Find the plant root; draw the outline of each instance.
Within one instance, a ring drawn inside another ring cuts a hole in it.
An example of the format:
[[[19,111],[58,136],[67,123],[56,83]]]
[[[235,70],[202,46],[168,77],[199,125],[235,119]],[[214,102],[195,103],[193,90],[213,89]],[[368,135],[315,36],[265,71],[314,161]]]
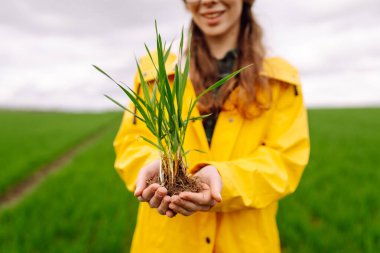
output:
[[[163,182],[160,182],[158,176],[156,176],[152,178],[147,180],[148,185],[155,183],[157,183],[166,188],[169,196],[177,195],[182,192],[186,191],[193,192],[199,192],[204,188],[202,188],[200,179],[197,177],[191,177],[189,176],[185,173],[186,169],[184,168],[180,168],[177,173],[177,174],[174,179],[174,183],[172,183],[168,176],[165,173]]]

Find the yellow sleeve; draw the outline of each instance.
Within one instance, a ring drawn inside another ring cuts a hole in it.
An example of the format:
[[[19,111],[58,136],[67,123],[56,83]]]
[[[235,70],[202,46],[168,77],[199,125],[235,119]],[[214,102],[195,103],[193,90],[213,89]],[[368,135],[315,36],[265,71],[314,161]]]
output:
[[[248,156],[240,159],[223,162],[208,161],[200,164],[192,169],[192,173],[207,164],[214,165],[220,173],[223,185],[222,192],[222,202],[216,205],[212,210],[219,212],[225,212],[238,210],[248,208],[263,208],[285,196],[295,191],[297,187],[305,167],[308,161],[310,148],[307,118],[307,113],[303,103],[302,94],[299,87],[291,85],[289,86],[280,88],[278,99],[274,103],[273,113],[267,134],[262,145],[260,146]]]
[[[119,130],[113,143],[116,155],[116,158],[114,166],[120,176],[125,183],[129,191],[135,191],[135,185],[138,174],[141,168],[159,158],[159,153],[155,148],[139,137],[142,136],[154,141],[154,138],[145,125],[145,124],[137,119],[134,120],[134,116],[128,112],[124,112],[122,122]],[[127,108],[134,112],[134,105],[130,102]],[[136,88],[139,84],[136,78],[135,81],[135,91],[138,92],[138,88]]]

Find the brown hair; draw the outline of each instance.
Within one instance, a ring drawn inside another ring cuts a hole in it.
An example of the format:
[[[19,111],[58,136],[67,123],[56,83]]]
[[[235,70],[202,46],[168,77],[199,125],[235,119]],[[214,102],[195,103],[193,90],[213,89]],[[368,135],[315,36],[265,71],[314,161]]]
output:
[[[240,114],[246,118],[252,118],[255,116],[248,109],[251,104],[255,105],[259,113],[269,108],[271,99],[271,95],[268,81],[263,77],[259,75],[262,68],[265,55],[265,48],[262,41],[263,33],[261,27],[257,22],[251,9],[251,6],[254,1],[244,1],[241,19],[240,30],[238,40],[238,56],[234,68],[235,70],[250,64],[254,65],[237,76],[221,87],[215,99],[212,92],[208,93],[199,101],[198,106],[201,114],[214,112],[218,109],[222,108],[224,102],[233,89],[238,86],[240,87],[239,91],[237,95],[238,99],[234,102]],[[192,20],[190,28],[192,35],[191,43],[190,76],[196,93],[199,94],[210,85],[216,81],[218,77],[218,69],[216,61],[213,59],[202,32],[198,26]],[[259,92],[263,95],[270,99],[263,100],[258,96]]]

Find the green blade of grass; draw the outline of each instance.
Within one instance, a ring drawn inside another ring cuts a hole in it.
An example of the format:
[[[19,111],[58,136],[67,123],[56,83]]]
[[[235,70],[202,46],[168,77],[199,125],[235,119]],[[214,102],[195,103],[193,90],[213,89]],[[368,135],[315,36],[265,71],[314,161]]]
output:
[[[140,136],[143,140],[147,142],[157,148],[158,150],[163,151],[162,147],[161,147],[152,141],[143,136]]]
[[[136,114],[127,108],[125,107],[115,100],[107,95],[104,94],[105,98],[106,97],[114,103],[120,107],[124,110],[130,113],[140,120],[141,121],[145,123],[145,120],[140,117]]]

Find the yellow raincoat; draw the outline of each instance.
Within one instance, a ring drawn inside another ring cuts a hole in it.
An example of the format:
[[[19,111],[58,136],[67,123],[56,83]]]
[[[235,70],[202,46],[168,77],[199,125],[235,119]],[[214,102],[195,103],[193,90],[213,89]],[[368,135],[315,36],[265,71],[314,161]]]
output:
[[[172,219],[159,215],[156,209],[151,209],[147,203],[140,203],[131,252],[136,253],[209,253],[280,252],[280,244],[276,221],[276,215],[279,199],[295,191],[309,158],[309,139],[306,110],[304,106],[300,82],[297,70],[281,58],[267,58],[264,63],[264,68],[261,74],[270,78],[271,82],[273,103],[270,109],[252,120],[244,119],[233,105],[238,90],[233,91],[224,105],[217,121],[210,148],[201,121],[192,122],[189,126],[185,140],[185,150],[198,149],[206,151],[206,153],[190,152],[188,156],[189,171],[194,172],[205,164],[213,164],[218,170],[223,181],[222,196],[223,200],[208,212],[199,212],[187,217],[178,215]],[[140,169],[145,165],[160,157],[154,148],[138,137],[142,135],[152,139],[151,135],[141,122],[135,122],[132,115],[126,112],[119,131],[114,142],[116,157],[115,167],[129,190],[134,192],[136,179]],[[143,57],[140,62],[146,81],[153,80],[155,72],[148,57]],[[184,103],[189,103],[190,98],[196,96],[189,80]],[[169,75],[173,74],[172,70],[176,60],[175,56],[171,55],[168,60],[166,66]],[[135,77],[135,90],[139,85],[139,79]],[[199,111],[195,111],[194,116],[199,115]]]

